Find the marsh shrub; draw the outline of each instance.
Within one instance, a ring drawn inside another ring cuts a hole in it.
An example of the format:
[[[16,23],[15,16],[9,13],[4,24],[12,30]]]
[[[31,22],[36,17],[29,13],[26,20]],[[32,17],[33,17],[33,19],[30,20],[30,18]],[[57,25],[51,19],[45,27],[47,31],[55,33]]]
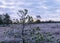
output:
[[[34,27],[36,28],[32,28],[30,31],[30,29],[24,30],[24,36],[23,36],[22,35],[18,29],[17,28],[14,33],[14,30],[15,29],[10,30],[6,32],[7,37],[13,37],[18,39],[18,38],[22,39],[22,36],[24,39],[25,43],[42,43],[46,42],[51,43],[53,42],[54,37],[51,36],[53,35],[49,32],[45,34],[45,32],[43,35],[41,31],[40,33],[41,29],[38,27]],[[4,33],[5,33],[5,32],[4,31]]]

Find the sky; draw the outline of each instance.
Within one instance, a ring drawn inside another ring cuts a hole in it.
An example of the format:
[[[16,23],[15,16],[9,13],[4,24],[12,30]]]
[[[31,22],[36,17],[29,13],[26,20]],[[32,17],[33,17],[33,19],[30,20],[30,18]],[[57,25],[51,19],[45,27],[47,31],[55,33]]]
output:
[[[28,15],[30,15],[35,18],[36,18],[37,15],[40,15],[43,21],[44,20],[51,20],[49,19],[53,20],[60,21],[60,0],[0,0],[0,14],[7,13],[12,17],[10,18],[19,18],[19,16],[17,14],[18,10],[24,9],[28,9]]]

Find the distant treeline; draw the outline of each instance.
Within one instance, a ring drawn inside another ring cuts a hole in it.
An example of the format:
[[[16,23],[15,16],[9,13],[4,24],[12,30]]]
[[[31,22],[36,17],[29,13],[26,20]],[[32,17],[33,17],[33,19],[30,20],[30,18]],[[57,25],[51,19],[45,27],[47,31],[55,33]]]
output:
[[[41,23],[60,23],[60,21],[54,21],[51,20],[47,21],[41,21]]]
[[[18,18],[21,20],[16,19],[16,21],[14,22],[12,21],[9,14],[8,13],[4,14],[0,14],[0,24],[8,24],[6,25],[11,24],[18,24],[23,23],[21,24],[28,23],[28,24],[35,23],[60,23],[60,21],[53,21],[51,20],[47,21],[43,21],[39,20],[41,19],[41,16],[40,15],[36,16],[37,18],[38,19],[34,21],[33,17],[29,15],[27,15],[28,11],[29,10],[26,9],[22,10],[18,10],[18,11],[17,15],[21,18]],[[15,20],[14,18],[13,20]],[[21,15],[20,16],[20,14],[21,14]]]
[[[13,22],[10,17],[8,13],[1,15],[0,16],[0,24],[17,24],[22,23],[21,20],[20,18],[20,22],[17,18],[16,22]],[[30,23],[28,24],[35,23],[60,23],[60,21],[51,21],[53,20],[45,21],[40,21],[38,18],[35,22],[33,18],[34,17],[27,16],[27,20],[28,19],[26,23]],[[25,20],[26,20],[26,19],[25,18]]]

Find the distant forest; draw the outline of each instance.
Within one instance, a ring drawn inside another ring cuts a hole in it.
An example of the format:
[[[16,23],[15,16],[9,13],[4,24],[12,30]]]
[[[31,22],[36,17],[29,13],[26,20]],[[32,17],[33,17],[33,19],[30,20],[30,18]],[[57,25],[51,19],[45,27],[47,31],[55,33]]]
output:
[[[35,17],[40,19],[38,19],[34,21],[33,17],[29,15],[27,15],[28,11],[29,10],[25,9],[23,10],[18,10],[18,11],[17,15],[21,18],[18,18],[21,20],[16,19],[16,21],[14,22],[12,21],[9,14],[8,13],[4,14],[1,14],[0,17],[0,24],[8,24],[6,25],[10,24],[14,24],[25,23],[60,23],[60,21],[53,21],[51,20],[47,21],[43,21],[39,20],[42,18],[40,17],[42,16],[38,15]],[[13,20],[15,20],[14,18]],[[20,16],[20,14],[21,14],[21,15]]]

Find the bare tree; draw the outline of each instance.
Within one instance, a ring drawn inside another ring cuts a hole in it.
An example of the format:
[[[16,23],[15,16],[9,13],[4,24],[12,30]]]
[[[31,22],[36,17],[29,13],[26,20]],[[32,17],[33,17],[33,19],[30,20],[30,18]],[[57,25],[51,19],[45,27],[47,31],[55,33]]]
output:
[[[28,21],[27,21],[29,24],[33,22],[33,17],[28,15],[27,16]]]
[[[23,27],[22,28],[22,37],[23,43],[25,43],[24,36],[24,30],[25,24],[25,20],[28,10],[26,9],[22,10],[18,10],[18,14],[20,18],[21,16],[22,24]],[[21,15],[20,16],[20,14],[21,14]]]

